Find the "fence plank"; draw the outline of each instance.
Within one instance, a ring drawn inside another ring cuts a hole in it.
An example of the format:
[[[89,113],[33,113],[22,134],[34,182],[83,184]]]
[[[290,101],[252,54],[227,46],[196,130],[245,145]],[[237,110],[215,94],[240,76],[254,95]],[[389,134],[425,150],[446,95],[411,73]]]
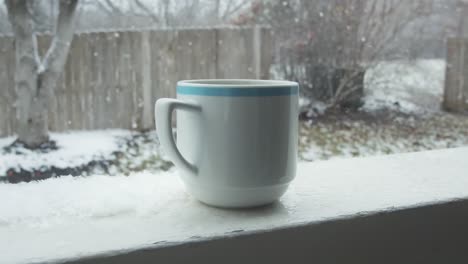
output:
[[[255,31],[251,28],[247,28],[245,29],[218,30],[217,34],[218,38],[217,53],[217,78],[255,78],[254,68],[255,64],[253,33]]]
[[[465,39],[462,44],[463,46],[463,69],[462,73],[463,79],[463,86],[464,94],[462,103],[464,104],[464,110],[468,110],[468,39]]]
[[[173,86],[177,80],[176,61],[177,44],[178,32],[176,31],[153,32],[152,37],[153,52],[152,53],[152,66],[153,64],[152,72],[153,94],[156,98],[167,97],[175,97],[175,89]]]
[[[92,98],[93,94],[91,93],[93,88],[91,83],[90,60],[92,55],[89,49],[90,42],[88,37],[84,33],[79,36],[81,47],[81,49],[79,49],[78,53],[82,58],[80,65],[81,69],[87,69],[85,70],[80,70],[80,79],[81,81],[80,86],[82,93],[82,97],[81,99],[84,111],[83,116],[86,129],[95,129],[93,125],[93,121],[92,119],[94,114],[92,110],[93,109]]]
[[[142,82],[141,87],[142,91],[141,91],[143,103],[142,110],[142,115],[141,128],[145,130],[150,129],[154,127],[153,114],[153,106],[152,99],[153,101],[152,89],[151,70],[152,66],[151,53],[150,32],[142,32],[141,49],[141,54],[142,58],[141,65]]]
[[[274,57],[274,50],[275,50],[273,38],[273,34],[271,30],[267,28],[263,28],[259,31],[261,32],[260,47],[261,45],[260,72],[260,79],[269,79],[270,73],[270,65],[272,65]]]
[[[450,111],[459,112],[467,110],[467,103],[466,101],[468,93],[468,80],[467,76],[468,70],[468,40],[457,38],[449,38],[447,42],[447,62],[445,86],[444,94],[443,109]]]
[[[131,88],[133,101],[132,116],[132,123],[134,129],[142,130],[143,123],[142,118],[144,105],[143,94],[143,55],[141,47],[143,39],[143,32],[132,32],[131,43],[132,50],[136,50],[138,52],[133,52],[131,58]]]

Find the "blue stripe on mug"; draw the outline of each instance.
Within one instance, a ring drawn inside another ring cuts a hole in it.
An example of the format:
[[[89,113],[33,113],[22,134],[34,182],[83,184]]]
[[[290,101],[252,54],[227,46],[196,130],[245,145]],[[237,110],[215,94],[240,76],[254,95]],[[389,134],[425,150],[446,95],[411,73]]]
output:
[[[297,95],[299,90],[297,86],[277,87],[257,87],[247,88],[225,87],[210,87],[188,86],[177,86],[177,94],[188,95],[213,96],[221,96],[244,97],[255,97],[278,96],[284,96]]]

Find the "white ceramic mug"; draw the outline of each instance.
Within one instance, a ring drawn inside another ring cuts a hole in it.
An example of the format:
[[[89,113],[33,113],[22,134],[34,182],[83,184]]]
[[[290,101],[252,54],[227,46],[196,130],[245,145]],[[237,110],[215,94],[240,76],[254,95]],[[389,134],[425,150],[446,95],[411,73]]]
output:
[[[193,80],[177,82],[177,99],[164,98],[157,100],[155,109],[157,132],[162,148],[179,170],[183,181],[191,194],[204,203],[219,207],[251,207],[272,203],[284,194],[289,184],[295,176],[297,155],[298,127],[298,83],[285,81],[251,80]],[[171,116],[173,110],[177,110],[177,144],[172,135]]]

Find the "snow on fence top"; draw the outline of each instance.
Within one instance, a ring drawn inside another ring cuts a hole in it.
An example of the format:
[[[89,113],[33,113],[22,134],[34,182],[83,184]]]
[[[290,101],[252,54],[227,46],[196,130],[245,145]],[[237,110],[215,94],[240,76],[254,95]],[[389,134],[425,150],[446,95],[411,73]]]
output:
[[[266,25],[259,25],[249,26],[239,25],[235,25],[225,24],[227,25],[207,26],[198,26],[200,25],[192,26],[183,26],[165,27],[149,26],[127,27],[107,27],[99,28],[99,27],[82,30],[79,29],[75,30],[75,35],[88,34],[103,33],[126,32],[135,32],[158,31],[183,31],[188,30],[192,31],[205,30],[221,30],[225,29],[234,30],[243,30],[255,28],[264,29],[270,29],[270,27]],[[48,31],[37,32],[37,36],[50,36],[54,32]],[[10,32],[0,32],[0,37],[13,37],[13,34]]]

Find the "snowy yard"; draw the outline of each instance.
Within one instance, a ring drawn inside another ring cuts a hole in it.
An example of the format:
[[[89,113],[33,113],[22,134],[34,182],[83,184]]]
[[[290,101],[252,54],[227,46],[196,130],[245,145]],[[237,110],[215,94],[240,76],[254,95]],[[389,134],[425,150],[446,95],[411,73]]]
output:
[[[445,62],[438,59],[412,62],[388,62],[377,65],[369,70],[365,79],[365,103],[361,111],[346,113],[329,113],[301,123],[300,130],[300,151],[299,156],[302,161],[312,161],[344,157],[365,156],[458,147],[468,145],[468,117],[464,115],[454,115],[440,111],[444,80]],[[101,130],[64,133],[52,133],[52,139],[56,141],[59,150],[53,151],[32,151],[19,148],[11,149],[7,148],[13,141],[14,137],[0,138],[0,181],[8,180],[15,182],[52,177],[56,175],[125,174],[147,171],[152,172],[166,171],[173,165],[163,158],[155,132],[140,133],[122,130]]]
[[[415,114],[421,114],[431,112],[439,112],[442,101],[443,90],[445,78],[446,63],[442,60],[418,60],[414,61],[404,61],[382,62],[375,65],[368,70],[366,74],[364,83],[366,97],[363,109],[367,111],[374,111],[385,107],[399,112]]]
[[[46,151],[33,151],[22,148],[9,149],[8,146],[14,141],[13,137],[4,138],[0,139],[0,180],[14,182],[44,179],[58,175],[69,175],[77,176],[81,175],[104,174],[114,175],[119,174],[128,174],[144,170],[155,171],[166,170],[172,166],[169,162],[161,158],[156,132],[141,133],[122,130],[100,130],[98,131],[77,131],[66,133],[52,133],[51,138],[56,141],[58,150]]]
[[[344,157],[353,157],[389,154],[468,146],[468,117],[441,113],[436,113],[421,116],[407,115],[391,112],[378,112],[376,113],[365,113],[342,115],[330,115],[321,120],[302,124],[300,130],[300,159],[307,161],[311,161]]]
[[[343,157],[365,156],[398,153],[464,146],[468,145],[468,115],[456,115],[444,112],[440,109],[442,100],[445,74],[445,60],[421,60],[419,61],[397,61],[380,63],[369,69],[365,78],[365,94],[364,105],[360,112],[342,113],[332,113],[302,124],[300,131],[300,157],[304,160],[309,161]]]
[[[130,131],[116,130],[108,130],[110,131],[88,132],[54,133],[50,136],[56,141],[58,149],[49,153],[44,153],[40,151],[34,151],[23,148],[13,149],[4,149],[14,141],[13,137],[4,138],[0,139],[0,148],[3,149],[2,159],[0,161],[0,171],[6,171],[9,169],[18,170],[23,169],[28,170],[39,169],[42,167],[48,167],[55,166],[60,168],[73,167],[77,167],[91,162],[97,159],[103,160],[107,160],[111,159],[112,154],[118,150],[118,139],[130,134]]]

